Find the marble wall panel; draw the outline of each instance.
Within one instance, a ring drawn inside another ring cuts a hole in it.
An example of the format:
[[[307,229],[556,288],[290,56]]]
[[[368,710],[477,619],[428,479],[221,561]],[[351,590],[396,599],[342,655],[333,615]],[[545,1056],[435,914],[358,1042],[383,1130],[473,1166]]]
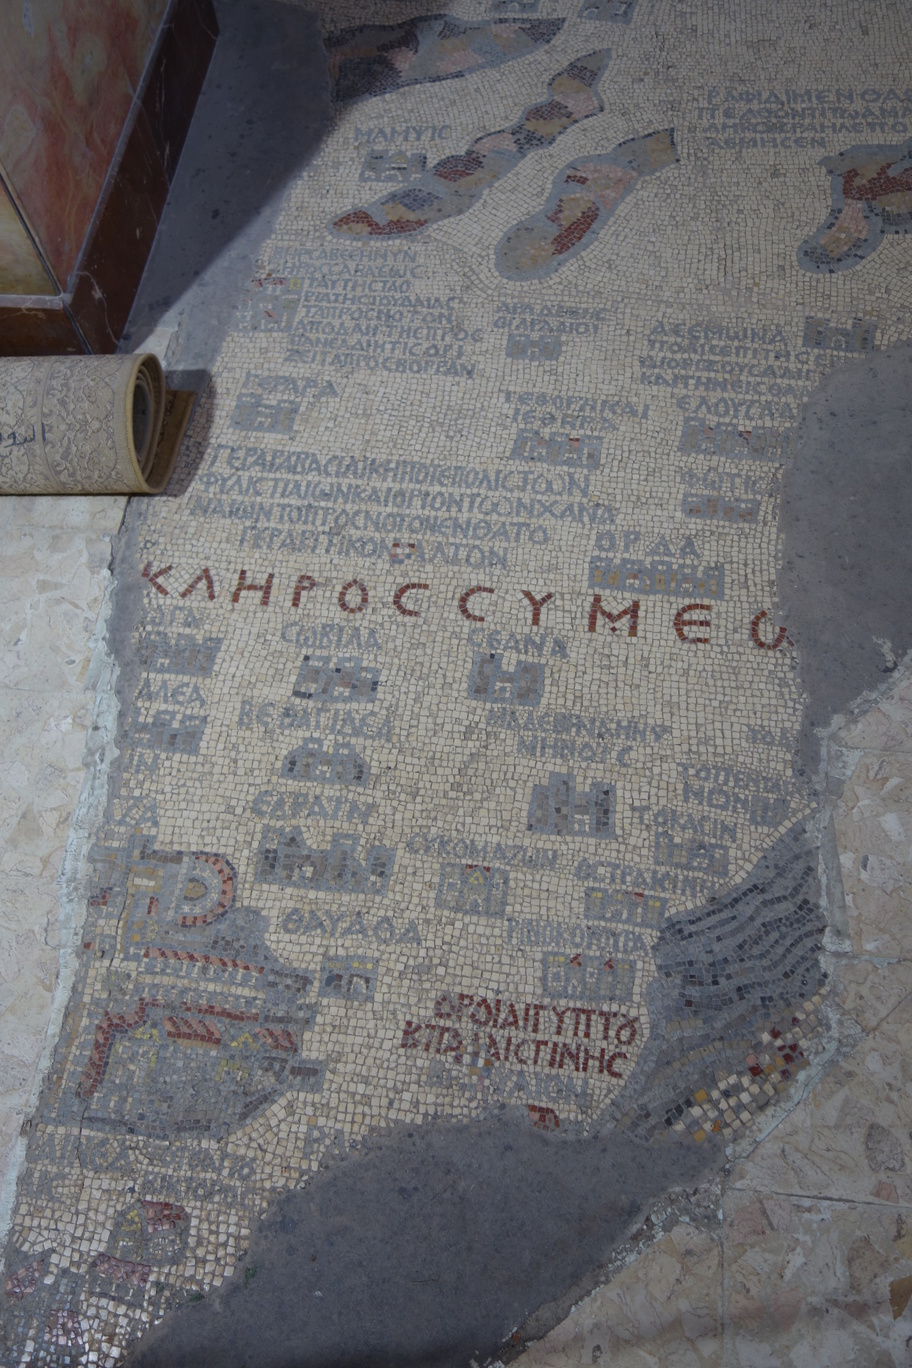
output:
[[[0,7],[0,161],[44,249],[60,284],[64,286],[76,262],[167,6],[167,0],[29,0]]]
[[[9,195],[4,187],[0,184],[0,294],[35,295],[54,294],[53,285],[27,233]]]

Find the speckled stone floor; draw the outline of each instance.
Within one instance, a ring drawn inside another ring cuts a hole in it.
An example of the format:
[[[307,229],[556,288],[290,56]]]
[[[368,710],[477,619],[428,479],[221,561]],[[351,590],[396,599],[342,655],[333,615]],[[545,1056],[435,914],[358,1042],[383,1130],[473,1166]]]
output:
[[[4,691],[10,703],[2,824],[6,1241],[1,1342],[9,1365],[494,1365],[905,1365],[912,1350],[908,902],[912,825],[905,771],[912,721],[909,409],[912,193],[912,25],[902,4],[673,4],[666,0],[460,0],[444,13],[417,0],[226,3],[220,42],[125,345],[155,344],[174,376],[195,377],[201,393],[169,496],[142,502],[4,501]]]

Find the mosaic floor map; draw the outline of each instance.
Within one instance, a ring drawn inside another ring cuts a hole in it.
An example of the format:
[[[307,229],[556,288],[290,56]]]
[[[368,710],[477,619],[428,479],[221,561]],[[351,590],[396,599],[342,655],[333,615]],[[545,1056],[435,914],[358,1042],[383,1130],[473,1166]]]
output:
[[[912,334],[911,30],[897,7],[859,29],[857,5],[830,6],[825,52],[807,25],[820,6],[467,0],[447,6],[346,0],[321,7],[336,99],[334,121],[314,161],[294,179],[183,447],[196,472],[184,493],[136,508],[115,560],[119,723],[105,821],[97,833],[75,985],[29,1139],[3,1276],[3,1361],[12,1365],[109,1364],[170,1307],[207,1293],[230,1275],[267,1203],[355,1145],[390,1128],[475,1120],[504,1105],[556,1139],[621,1129],[652,1143],[729,1141],[789,1090],[818,1047],[825,1001],[814,779],[796,759],[803,700],[797,643],[777,597],[779,491],[801,405],[822,377]]]

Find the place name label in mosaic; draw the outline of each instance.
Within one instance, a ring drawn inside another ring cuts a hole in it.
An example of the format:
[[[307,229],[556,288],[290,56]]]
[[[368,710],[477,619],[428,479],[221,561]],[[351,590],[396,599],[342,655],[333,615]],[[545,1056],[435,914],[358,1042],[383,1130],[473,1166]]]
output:
[[[912,118],[912,89],[869,87],[830,87],[765,89],[710,87],[695,111],[701,130],[710,147],[743,150],[755,148],[816,148],[830,150],[834,136],[845,142],[880,135],[906,135]]]
[[[495,306],[494,330],[505,330],[515,336],[537,337],[543,335],[558,338],[568,336],[593,337],[599,335],[601,327],[609,318],[609,310],[605,307],[594,308],[582,306],[555,304],[534,305],[521,302],[498,301]]]
[[[347,623],[287,623],[282,626],[281,641],[300,649],[327,652],[381,652],[383,648],[381,632],[376,628]]]
[[[645,818],[646,825],[666,834],[672,832],[685,837],[711,841],[718,844],[732,845],[738,838],[737,822],[702,812],[682,811],[666,806],[659,809],[653,809],[647,805],[631,805],[632,815]],[[749,811],[746,804],[743,812]]]
[[[744,324],[716,321],[694,323],[657,321],[647,333],[645,353],[639,357],[641,383],[651,387],[663,387],[682,393],[701,391],[750,396],[778,402],[778,409],[768,411],[772,418],[792,411],[805,397],[808,386],[816,383],[833,362],[816,349],[790,336],[792,330],[776,324]],[[768,415],[755,412],[756,419]]]
[[[134,699],[135,704],[165,703],[174,707],[204,709],[208,706],[208,701],[195,681],[186,679],[176,682],[172,679],[154,678],[147,675],[143,679]]]
[[[453,464],[404,458],[355,457],[333,452],[291,451],[281,448],[220,444],[206,473],[215,474],[217,480],[204,481],[204,487],[222,492],[248,494],[258,497],[313,496],[322,488],[337,488],[324,482],[355,481],[352,485],[339,486],[344,496],[357,496],[363,486],[385,489],[438,488],[493,495],[502,493],[556,497],[587,497],[591,488],[587,475],[528,472],[511,468],[498,470],[459,462]],[[320,480],[325,483],[311,486],[288,481],[288,477]],[[220,467],[241,477],[232,486]],[[268,477],[274,477],[276,482],[270,485]]]
[[[721,865],[727,865],[728,849],[716,843],[708,843],[697,838],[692,841],[675,842],[669,833],[659,833],[662,839],[660,848],[654,854],[656,867],[648,869],[605,858],[594,859],[586,857],[579,860],[573,870],[574,878],[587,884],[609,889],[636,890],[646,895],[676,896],[703,899],[719,882],[720,877],[711,866],[717,857]],[[685,854],[684,845],[693,846],[692,852]]]
[[[599,398],[578,394],[536,390],[516,391],[505,388],[502,399],[512,410],[512,418],[521,428],[542,429],[542,428],[572,430],[584,428],[594,433],[605,435],[617,430],[617,420],[625,418],[643,421],[647,418],[649,410],[648,404],[638,408],[628,400]]]
[[[412,562],[416,565],[445,565],[487,570],[506,569],[509,563],[509,548],[455,541],[437,541],[418,538],[409,541],[383,536],[338,534],[332,530],[310,532],[286,528],[253,525],[244,527],[240,533],[239,548],[278,553],[317,554],[337,559],[354,557],[394,564]]]
[[[316,936],[333,940],[353,940],[381,946],[395,944],[410,945],[420,949],[422,941],[416,922],[410,919],[404,926],[398,927],[389,916],[377,917],[367,912],[346,910],[335,915],[322,903],[319,909],[295,907],[283,917],[282,927],[289,934],[297,936]]]
[[[444,993],[437,998],[432,1018],[426,1021],[406,1019],[399,1047],[447,1058],[457,1064],[497,1063],[542,1069],[571,1069],[575,1072],[624,1078],[620,1063],[628,1060],[628,1049],[637,1039],[639,1019],[619,1009],[509,1001],[469,995]]]
[[[635,746],[656,746],[672,734],[670,725],[648,723],[638,719],[611,718],[600,715],[545,710],[534,713],[525,709],[521,713],[505,706],[492,709],[486,720],[487,729],[507,733],[513,740],[517,754],[552,761],[575,761],[581,764],[615,763],[623,767],[629,762],[628,757]]]
[[[466,634],[466,638],[470,645],[488,653],[514,653],[526,656],[548,657],[564,659],[569,657],[564,639],[549,630],[538,630],[531,632],[520,633],[504,631],[486,631],[479,627],[471,627]]]
[[[678,479],[697,497],[699,492],[723,496],[729,499],[755,499],[778,494],[781,486],[781,474],[778,466],[770,464],[753,468],[731,471],[682,469],[678,473]]]
[[[506,944],[526,950],[553,950],[574,954],[581,951],[589,951],[610,957],[643,958],[648,954],[647,944],[641,932],[653,932],[656,928],[645,915],[636,923],[636,929],[608,924],[608,917],[598,920],[602,914],[598,910],[592,914],[593,921],[579,922],[559,922],[531,917],[509,917],[505,918]],[[649,894],[629,895],[614,889],[618,897],[638,897],[650,907],[659,906],[664,910],[668,900]],[[586,909],[589,916],[589,893],[598,893],[607,898],[610,890],[600,889],[592,890],[586,889]]]
[[[308,655],[303,659],[293,693],[296,698],[336,704],[375,702],[382,679],[378,668],[363,663],[360,656]],[[605,633],[635,638],[640,634],[641,600],[608,606],[597,592],[581,613],[590,634]],[[721,597],[717,580],[706,581],[717,586],[708,603],[702,600],[679,605],[671,625],[678,640],[688,644],[710,645],[712,597]],[[685,497],[682,507],[689,516],[738,523],[757,521],[758,501],[732,501],[704,495]],[[476,656],[469,695],[485,702],[506,701],[500,686],[527,680],[533,672],[522,663],[517,678],[501,662],[480,663]],[[254,593],[253,602],[268,608],[273,592],[275,573],[251,575],[242,567],[231,602],[236,606],[246,592]],[[338,607],[343,614],[356,615],[366,610],[372,591],[361,580],[350,580],[338,590]],[[392,608],[404,618],[421,618],[421,609],[411,606],[417,595],[431,592],[429,582],[408,581],[392,593]],[[496,592],[491,586],[475,585],[461,592],[455,607],[468,622],[485,623],[485,614],[474,609]],[[331,624],[305,625],[285,624],[283,640],[297,643],[298,639],[334,642],[342,629]],[[768,640],[760,625],[769,615],[763,609],[750,620],[749,637],[756,648],[774,650],[793,643],[781,625]],[[520,592],[530,608],[532,627],[539,625],[542,610],[556,598],[552,591],[538,595],[524,589]],[[148,561],[141,574],[160,595],[171,596],[163,578],[173,570],[173,564],[154,569]],[[216,599],[215,579],[207,566],[180,593],[181,599],[189,596],[205,581],[209,600]],[[298,608],[304,596],[318,587],[315,577],[304,573],[296,579],[291,596],[291,608]],[[491,655],[519,648],[519,636],[506,633],[502,646],[492,648],[493,633],[486,642]],[[567,648],[561,637],[551,637],[551,655],[567,658]],[[376,632],[365,628],[363,649],[380,649]],[[520,684],[526,702],[540,701],[541,691]],[[176,718],[156,718],[156,727],[173,726]],[[183,744],[173,739],[168,744],[181,750]],[[536,678],[543,687],[543,673],[536,669]],[[536,654],[541,654],[542,645],[535,645]],[[204,728],[205,716],[196,722]],[[165,744],[155,740],[153,749]],[[136,736],[144,734],[142,723]],[[359,628],[356,641],[363,641]],[[519,694],[509,696],[516,703]]]
[[[406,850],[411,854],[434,857],[442,861],[455,861],[478,866],[537,869],[550,869],[557,867],[561,852],[556,848],[544,846],[537,842],[533,846],[465,837],[456,838],[434,832],[413,832],[406,841]]]
[[[507,708],[491,710],[486,723],[489,728],[562,737],[573,737],[597,741],[620,741],[639,744],[647,743],[658,744],[673,733],[670,725],[653,723],[642,720],[560,711],[543,710],[535,715],[518,714]]]
[[[242,729],[257,727],[267,734],[298,730],[311,731],[322,737],[334,736],[371,738],[389,742],[393,739],[392,714],[372,709],[355,710],[322,705],[313,705],[291,702],[278,703],[241,700],[237,724]]]
[[[301,281],[300,297],[289,339],[288,358],[304,364],[348,370],[373,370],[395,374],[444,375],[466,379],[474,378],[473,346],[485,337],[482,329],[468,330],[462,323],[459,297],[422,289],[418,253],[414,248],[399,246],[392,248],[377,247],[369,254],[354,254],[345,248],[320,247],[294,261],[288,273]]]
[[[710,809],[714,812],[745,816],[752,825],[772,827],[780,825],[788,816],[793,795],[792,783],[781,777],[724,765],[678,763],[677,768],[683,780],[683,802]]]
[[[187,633],[179,633],[172,637],[162,633],[150,633],[141,642],[139,653],[140,662],[149,673],[174,674],[198,679],[211,677],[223,639],[218,637],[199,638]]]

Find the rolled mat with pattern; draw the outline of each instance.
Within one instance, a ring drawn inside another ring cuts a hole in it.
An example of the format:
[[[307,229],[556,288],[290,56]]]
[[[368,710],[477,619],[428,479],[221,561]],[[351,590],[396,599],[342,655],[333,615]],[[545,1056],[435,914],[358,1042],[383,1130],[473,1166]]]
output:
[[[0,359],[0,494],[152,494],[161,492],[171,476],[195,398],[192,392],[167,390],[161,364],[153,353],[128,355]]]

